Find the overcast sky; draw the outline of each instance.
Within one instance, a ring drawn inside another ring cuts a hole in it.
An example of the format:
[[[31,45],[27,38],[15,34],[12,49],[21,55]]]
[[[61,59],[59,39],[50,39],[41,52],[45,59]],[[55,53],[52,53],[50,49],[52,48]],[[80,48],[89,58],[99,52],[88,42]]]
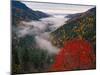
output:
[[[21,2],[25,4],[30,8],[34,10],[39,10],[45,12],[55,14],[56,13],[60,14],[58,13],[66,14],[70,14],[83,12],[87,11],[89,9],[95,7],[92,5],[77,5],[67,4],[63,4],[49,3],[45,3],[41,2],[43,3],[39,2]]]

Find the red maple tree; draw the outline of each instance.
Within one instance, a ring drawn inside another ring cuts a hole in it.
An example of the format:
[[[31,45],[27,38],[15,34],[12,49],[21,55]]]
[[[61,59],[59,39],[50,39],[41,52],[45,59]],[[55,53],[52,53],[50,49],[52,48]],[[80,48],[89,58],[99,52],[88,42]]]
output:
[[[95,61],[96,63],[95,59],[96,61],[95,57],[95,53],[93,52],[93,48],[91,44],[91,43],[88,42],[88,41],[81,39],[72,39],[74,40],[67,41],[64,45],[64,46],[60,51],[58,55],[56,56],[54,64],[51,66],[50,71],[58,71],[71,70],[75,70],[86,69],[90,69],[95,68]]]

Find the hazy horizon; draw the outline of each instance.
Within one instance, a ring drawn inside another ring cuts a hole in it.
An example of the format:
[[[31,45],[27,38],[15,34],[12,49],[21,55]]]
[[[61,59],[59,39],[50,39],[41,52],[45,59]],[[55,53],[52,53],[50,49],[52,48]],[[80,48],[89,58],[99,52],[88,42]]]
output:
[[[84,12],[96,6],[92,5],[81,5],[67,4],[63,4],[49,3],[36,2],[32,1],[34,2],[20,1],[23,3],[27,6],[33,10],[37,10],[45,12],[51,14],[71,14]]]

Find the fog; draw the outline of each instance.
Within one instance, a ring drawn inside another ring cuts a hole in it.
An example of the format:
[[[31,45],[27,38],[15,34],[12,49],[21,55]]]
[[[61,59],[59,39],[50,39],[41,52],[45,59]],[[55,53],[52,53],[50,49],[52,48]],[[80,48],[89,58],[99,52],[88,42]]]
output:
[[[53,45],[52,44],[50,40],[50,33],[54,31],[61,26],[65,24],[64,23],[68,20],[68,18],[64,18],[64,16],[51,16],[53,17],[49,17],[40,19],[40,21],[34,21],[34,20],[30,22],[21,21],[19,24],[18,29],[18,31],[16,33],[19,38],[25,37],[27,35],[33,35],[35,38],[36,43],[37,47],[43,50],[45,50],[49,53],[52,54],[50,53],[54,53],[54,54],[59,52],[59,48],[58,48]]]

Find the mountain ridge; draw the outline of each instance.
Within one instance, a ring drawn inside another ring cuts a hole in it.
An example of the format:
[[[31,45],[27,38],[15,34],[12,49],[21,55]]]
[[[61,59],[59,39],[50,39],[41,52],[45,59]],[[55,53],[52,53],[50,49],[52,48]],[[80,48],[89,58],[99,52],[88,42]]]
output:
[[[85,12],[80,14],[80,16],[76,17],[72,18],[74,19],[69,19],[65,24],[53,32],[51,34],[51,40],[54,40],[52,41],[53,43],[53,44],[57,46],[58,43],[58,47],[62,47],[64,43],[64,41],[71,40],[72,38],[81,36],[81,37],[86,39],[87,41],[89,39],[90,41],[92,37],[93,39],[93,35],[97,34],[95,32],[96,25],[95,27],[96,23],[95,19],[96,21],[96,15],[95,17],[96,13],[96,8],[95,7]],[[94,33],[91,33],[92,32]],[[92,36],[89,36],[90,35]]]
[[[12,10],[11,8],[12,12],[12,18],[13,22],[12,20],[13,24],[13,25],[17,24],[21,21],[25,21],[38,20],[41,18],[45,18],[50,16],[50,15],[40,11],[36,11],[29,8],[24,4],[19,1],[12,1]]]

